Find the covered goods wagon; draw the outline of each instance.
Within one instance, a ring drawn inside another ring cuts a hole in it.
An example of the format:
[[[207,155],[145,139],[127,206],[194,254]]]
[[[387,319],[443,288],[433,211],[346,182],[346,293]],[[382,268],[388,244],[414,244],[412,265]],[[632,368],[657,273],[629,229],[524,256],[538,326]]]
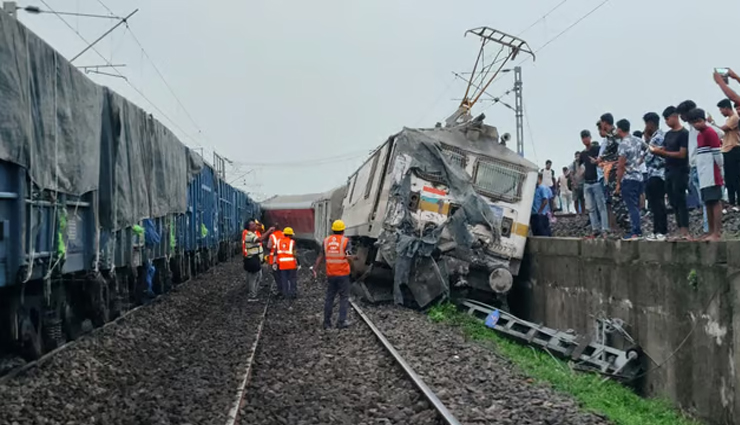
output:
[[[50,46],[6,14],[0,13],[0,112],[0,354],[17,353],[31,359],[79,335],[87,325],[101,325],[136,304],[142,303],[218,261],[223,244],[239,245],[240,223],[248,216],[259,213],[259,206],[242,192],[228,185],[199,154],[186,147],[169,129],[139,107],[109,89],[93,83]]]

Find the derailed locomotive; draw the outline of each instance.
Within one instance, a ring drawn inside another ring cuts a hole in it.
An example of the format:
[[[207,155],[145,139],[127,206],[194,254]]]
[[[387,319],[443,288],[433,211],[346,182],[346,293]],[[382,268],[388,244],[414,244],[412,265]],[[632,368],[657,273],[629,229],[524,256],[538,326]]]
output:
[[[325,193],[296,196],[279,196],[263,202],[266,222],[292,226],[301,223],[298,238],[317,247],[329,233],[331,220],[341,218],[347,226],[345,234],[351,238],[357,259],[352,263],[354,293],[372,301],[390,300],[421,308],[448,295],[453,288],[490,295],[503,301],[519,271],[529,230],[529,221],[538,171],[537,166],[501,144],[497,130],[479,119],[448,128],[416,129],[405,128],[378,147],[356,172],[349,176],[347,185]],[[393,285],[391,292],[384,287],[391,281]]]
[[[259,214],[259,207],[246,194],[227,184],[223,177],[223,164],[216,155],[212,166],[179,141],[164,125],[108,88],[94,84],[51,47],[5,13],[0,17],[0,104],[0,354],[21,354],[30,360],[79,335],[88,325],[101,325],[135,305],[141,303],[240,251],[239,240],[243,220]]]
[[[393,301],[424,308],[434,301],[449,295],[452,287],[493,294],[505,302],[504,296],[510,290],[523,258],[538,169],[535,165],[501,144],[496,127],[484,125],[480,118],[452,127],[425,129],[405,129],[389,138],[349,179],[348,192],[342,207],[342,218],[347,226],[346,235],[352,237],[358,259],[353,262],[353,271],[361,294],[372,300],[380,297],[367,283],[371,276],[386,276],[393,284]]]

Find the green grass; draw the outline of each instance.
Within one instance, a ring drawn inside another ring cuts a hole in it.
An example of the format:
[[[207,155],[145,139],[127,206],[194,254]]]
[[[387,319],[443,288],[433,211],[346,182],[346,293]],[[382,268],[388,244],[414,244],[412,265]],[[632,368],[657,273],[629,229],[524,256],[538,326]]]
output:
[[[699,423],[684,416],[672,407],[669,401],[658,399],[643,399],[627,388],[611,380],[604,380],[600,375],[572,371],[566,363],[556,359],[546,352],[536,350],[501,337],[478,320],[466,314],[457,311],[455,306],[449,303],[433,307],[427,314],[433,321],[452,325],[461,329],[467,337],[490,347],[511,361],[525,374],[536,382],[545,383],[558,391],[569,394],[579,402],[583,410],[595,412],[607,418],[617,425],[698,425]]]

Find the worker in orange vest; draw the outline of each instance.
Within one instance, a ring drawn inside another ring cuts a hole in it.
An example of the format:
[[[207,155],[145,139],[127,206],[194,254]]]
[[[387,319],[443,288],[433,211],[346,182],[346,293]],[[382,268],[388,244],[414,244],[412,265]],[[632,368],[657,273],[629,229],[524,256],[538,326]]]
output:
[[[244,265],[244,269],[247,273],[247,283],[249,294],[249,302],[257,301],[257,292],[262,271],[263,253],[262,244],[274,230],[274,228],[270,228],[265,235],[257,236],[258,228],[254,219],[250,219],[245,224],[242,234],[242,249]]]
[[[255,219],[256,228],[255,233],[258,237],[259,238],[261,239],[262,235],[264,232],[264,225],[262,225],[259,221]],[[262,242],[260,242],[260,244],[263,248],[263,253],[264,251],[264,246]]]
[[[276,254],[276,260],[273,269],[277,268],[280,272],[283,290],[284,288],[283,296],[287,298],[295,298],[297,295],[297,270],[299,266],[298,260],[296,254],[295,240],[291,237],[295,236],[292,228],[286,227],[283,231],[283,238],[278,240]]]
[[[267,248],[269,253],[267,256],[267,263],[271,269],[275,281],[276,289],[272,292],[276,295],[284,296],[284,289],[282,283],[281,274],[276,262],[278,241],[284,237],[282,230],[275,230],[270,236],[267,243]],[[276,222],[275,226],[277,226]]]
[[[350,324],[347,320],[348,302],[350,286],[350,277],[351,269],[349,260],[357,258],[350,254],[351,250],[350,240],[343,235],[346,227],[342,220],[335,220],[332,225],[332,235],[323,240],[323,252],[318,257],[312,269],[314,278],[318,277],[316,272],[322,261],[326,260],[326,272],[328,283],[324,309],[324,329],[329,329],[331,325],[332,312],[335,297],[338,293],[340,298],[339,319],[337,323],[337,328],[347,328]]]

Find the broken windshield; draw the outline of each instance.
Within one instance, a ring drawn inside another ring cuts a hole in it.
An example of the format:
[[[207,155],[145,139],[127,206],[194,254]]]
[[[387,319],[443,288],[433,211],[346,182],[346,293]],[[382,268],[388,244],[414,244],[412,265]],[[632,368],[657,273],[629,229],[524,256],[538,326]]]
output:
[[[526,173],[521,167],[511,164],[503,162],[491,160],[478,161],[475,168],[474,181],[477,191],[492,198],[510,202],[516,202],[520,200],[521,196],[521,186],[524,180]]]

